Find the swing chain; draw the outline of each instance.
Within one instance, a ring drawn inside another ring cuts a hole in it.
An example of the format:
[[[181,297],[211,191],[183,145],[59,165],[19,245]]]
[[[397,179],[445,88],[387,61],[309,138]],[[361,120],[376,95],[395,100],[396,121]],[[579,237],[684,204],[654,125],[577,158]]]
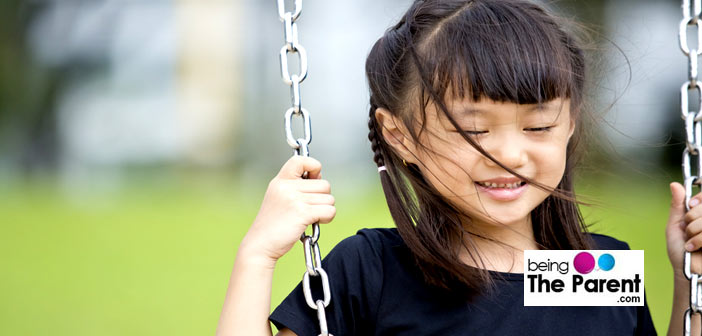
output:
[[[287,144],[294,150],[294,155],[309,156],[309,145],[311,141],[311,125],[309,113],[302,105],[301,101],[300,84],[307,78],[308,64],[306,49],[298,42],[298,31],[296,21],[302,12],[302,0],[294,0],[292,11],[285,11],[285,0],[277,0],[277,6],[279,18],[283,22],[285,43],[279,53],[281,76],[284,83],[290,86],[291,106],[284,114],[284,125]],[[302,282],[303,291],[306,302],[312,309],[316,310],[321,332],[318,336],[334,336],[328,331],[325,307],[329,305],[331,298],[331,292],[327,274],[322,267],[320,249],[318,243],[320,233],[319,222],[312,224],[312,236],[308,235],[303,232],[300,239],[303,243],[306,269]],[[312,296],[310,281],[310,276],[317,277],[321,280],[323,299],[315,301]],[[296,138],[293,134],[292,127],[293,117],[301,117],[303,126],[303,136]],[[289,73],[288,58],[289,54],[294,54],[298,57],[299,73],[293,74]],[[304,172],[303,178],[308,178],[308,172]]]
[[[688,58],[688,78],[680,88],[680,100],[681,116],[684,121],[686,140],[686,145],[683,151],[682,160],[682,167],[685,191],[685,206],[687,212],[690,208],[689,203],[692,196],[692,185],[700,187],[702,183],[702,160],[699,156],[702,152],[702,88],[698,79],[698,58],[702,53],[702,37],[701,16],[702,11],[701,0],[682,0],[683,19],[679,23],[679,47]],[[689,336],[691,332],[691,319],[693,314],[702,314],[702,275],[691,272],[691,253],[685,250],[683,272],[686,278],[690,280],[690,304],[684,315],[684,335]],[[692,49],[688,44],[687,38],[688,34],[687,30],[691,26],[695,28],[697,43]],[[697,92],[697,104],[695,112],[690,110],[690,94],[693,90]],[[694,156],[696,169],[693,175],[691,167],[692,156]]]

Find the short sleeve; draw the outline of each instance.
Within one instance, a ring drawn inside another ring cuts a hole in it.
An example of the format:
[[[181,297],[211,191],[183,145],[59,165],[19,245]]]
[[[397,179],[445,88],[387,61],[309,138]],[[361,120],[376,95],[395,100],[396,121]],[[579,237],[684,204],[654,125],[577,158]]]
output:
[[[372,333],[382,287],[383,272],[382,263],[382,242],[379,235],[373,233],[373,231],[364,229],[354,235],[343,240],[332,249],[322,262],[322,266],[328,275],[331,293],[331,302],[325,310],[329,332],[336,336],[349,335],[364,335]],[[300,282],[293,290],[270,315],[269,320],[279,329],[286,327],[301,336],[315,336],[319,334],[319,324],[316,311],[307,305]],[[319,277],[309,277],[314,300],[323,298]]]

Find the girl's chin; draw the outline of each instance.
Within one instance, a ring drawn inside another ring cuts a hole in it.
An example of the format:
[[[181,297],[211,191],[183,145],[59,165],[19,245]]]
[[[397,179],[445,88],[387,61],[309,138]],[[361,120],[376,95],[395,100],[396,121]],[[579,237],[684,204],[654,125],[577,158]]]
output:
[[[496,227],[505,227],[503,226],[511,227],[523,224],[523,223],[527,222],[527,216],[523,217],[499,217],[485,218],[481,218],[477,220],[478,221],[470,219],[468,223],[477,224],[481,226]]]

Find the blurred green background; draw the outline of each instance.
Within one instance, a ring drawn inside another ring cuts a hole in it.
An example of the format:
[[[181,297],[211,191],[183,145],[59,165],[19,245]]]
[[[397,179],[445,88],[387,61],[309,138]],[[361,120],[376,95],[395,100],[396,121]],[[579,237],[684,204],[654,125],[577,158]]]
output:
[[[280,80],[278,55],[284,39],[274,2],[251,0],[94,0],[90,1],[2,0],[0,8],[0,335],[205,335],[215,331],[238,244],[255,217],[267,184],[291,154],[284,138],[282,116],[290,104],[288,88]],[[611,235],[645,251],[647,299],[659,334],[667,330],[672,295],[672,270],[667,259],[664,230],[670,199],[668,183],[681,180],[682,126],[678,101],[679,89],[686,77],[687,61],[678,48],[677,31],[681,15],[678,1],[566,0],[547,4],[562,15],[582,22],[592,36],[586,47],[591,63],[591,90],[586,97],[600,124],[590,131],[594,136],[575,191],[598,200],[605,206],[582,209],[595,232]],[[372,44],[410,4],[409,0],[305,1],[299,25],[300,40],[309,54],[310,74],[302,86],[303,103],[313,117],[312,155],[323,163],[324,178],[331,182],[337,206],[336,221],[322,227],[321,253],[325,254],[339,241],[365,227],[392,227],[366,136],[368,100],[362,65]],[[275,273],[272,307],[276,306],[303,277],[302,247],[297,247],[281,259]]]

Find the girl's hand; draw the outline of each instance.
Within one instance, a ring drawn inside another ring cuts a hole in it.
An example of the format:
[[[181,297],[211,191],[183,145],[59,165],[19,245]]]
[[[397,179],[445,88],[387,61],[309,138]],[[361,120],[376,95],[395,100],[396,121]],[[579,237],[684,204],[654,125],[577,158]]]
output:
[[[667,248],[669,258],[673,267],[675,279],[686,280],[682,270],[683,266],[683,258],[685,250],[690,251],[696,251],[702,247],[702,205],[702,192],[690,198],[690,210],[686,212],[684,203],[685,193],[684,186],[677,182],[670,183],[672,198],[669,220],[666,229]],[[691,260],[691,269],[693,273],[702,273],[702,256],[698,253],[693,253]],[[689,243],[691,246],[687,247]]]
[[[336,213],[334,197],[330,193],[330,182],[321,179],[321,163],[312,157],[294,156],[285,163],[276,177],[270,182],[258,214],[239,247],[239,252],[251,257],[263,257],[264,261],[274,263],[282,256],[289,251],[300,238],[307,226],[316,222],[323,223],[329,223],[334,217]],[[308,171],[308,179],[302,179],[304,171]]]

